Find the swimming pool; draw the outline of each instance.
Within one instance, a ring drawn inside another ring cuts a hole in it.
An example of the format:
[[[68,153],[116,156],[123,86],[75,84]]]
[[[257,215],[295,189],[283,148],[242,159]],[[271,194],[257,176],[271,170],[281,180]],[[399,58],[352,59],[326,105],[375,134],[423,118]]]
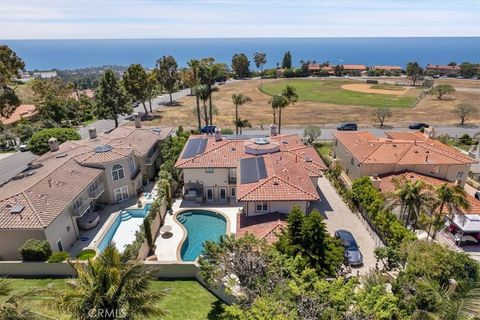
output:
[[[112,223],[100,242],[97,247],[101,252],[105,249],[109,243],[114,242],[116,247],[121,251],[123,251],[126,245],[131,244],[135,239],[135,233],[140,227],[152,204],[147,204],[143,209],[128,209],[124,210],[116,217],[114,222]]]
[[[204,210],[189,210],[177,215],[177,220],[187,229],[187,235],[181,247],[181,257],[183,261],[194,261],[201,253],[203,249],[203,243],[208,240],[219,241],[220,237],[226,234],[227,221],[223,215],[215,212]]]

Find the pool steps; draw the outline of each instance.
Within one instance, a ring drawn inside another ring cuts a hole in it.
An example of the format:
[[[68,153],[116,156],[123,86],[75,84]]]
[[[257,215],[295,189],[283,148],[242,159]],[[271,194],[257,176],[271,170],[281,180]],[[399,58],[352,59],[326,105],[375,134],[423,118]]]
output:
[[[186,220],[186,217],[193,215],[192,214],[191,212],[188,212],[184,213],[180,214],[182,215],[177,216],[177,220],[181,223],[183,224]]]
[[[127,221],[131,219],[132,217],[132,215],[127,211],[123,211],[121,214],[121,221]]]

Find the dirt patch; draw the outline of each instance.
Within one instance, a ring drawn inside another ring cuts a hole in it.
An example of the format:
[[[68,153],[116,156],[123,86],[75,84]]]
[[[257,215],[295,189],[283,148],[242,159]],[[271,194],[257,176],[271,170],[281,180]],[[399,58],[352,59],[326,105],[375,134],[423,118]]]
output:
[[[381,94],[386,94],[399,96],[403,96],[409,90],[406,88],[396,88],[395,90],[379,89],[372,88],[372,84],[346,84],[341,86],[341,88],[347,90],[360,92],[364,93]]]

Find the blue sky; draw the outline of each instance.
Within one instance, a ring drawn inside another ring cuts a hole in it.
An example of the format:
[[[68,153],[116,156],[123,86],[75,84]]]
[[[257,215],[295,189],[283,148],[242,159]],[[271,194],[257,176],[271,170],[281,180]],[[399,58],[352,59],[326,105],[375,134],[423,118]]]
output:
[[[191,38],[214,37],[366,37],[425,36],[480,36],[480,0],[295,0],[102,0],[0,0],[0,39],[71,39],[122,38]]]

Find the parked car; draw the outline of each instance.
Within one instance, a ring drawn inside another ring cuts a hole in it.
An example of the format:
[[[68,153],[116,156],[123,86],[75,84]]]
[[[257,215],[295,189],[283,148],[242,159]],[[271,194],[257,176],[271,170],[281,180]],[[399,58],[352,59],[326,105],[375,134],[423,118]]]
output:
[[[480,191],[476,191],[474,196],[476,196],[474,197],[478,200],[480,200]]]
[[[202,133],[214,133],[216,128],[216,126],[212,125],[213,126],[207,125],[209,126],[204,126],[201,130]]]
[[[424,128],[429,128],[429,125],[425,123],[414,123],[410,125],[409,124],[409,129],[413,129],[418,130]]]
[[[22,152],[24,152],[28,151],[28,146],[25,144],[23,144],[19,146],[19,150]]]
[[[351,232],[342,229],[335,231],[335,237],[340,240],[340,241],[345,248],[345,253],[348,259],[350,265],[363,265],[363,256]]]
[[[337,130],[342,131],[356,131],[358,128],[356,123],[344,123],[337,126]]]

